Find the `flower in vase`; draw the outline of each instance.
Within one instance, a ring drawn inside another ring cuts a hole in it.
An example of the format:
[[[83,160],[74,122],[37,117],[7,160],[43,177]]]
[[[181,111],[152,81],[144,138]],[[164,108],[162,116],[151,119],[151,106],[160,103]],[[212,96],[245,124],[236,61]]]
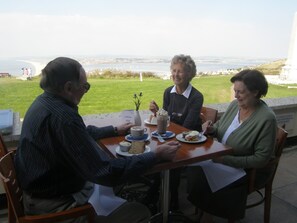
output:
[[[141,91],[137,96],[136,92],[133,97],[135,106],[136,106],[136,111],[138,111],[141,103],[141,98],[143,95]]]

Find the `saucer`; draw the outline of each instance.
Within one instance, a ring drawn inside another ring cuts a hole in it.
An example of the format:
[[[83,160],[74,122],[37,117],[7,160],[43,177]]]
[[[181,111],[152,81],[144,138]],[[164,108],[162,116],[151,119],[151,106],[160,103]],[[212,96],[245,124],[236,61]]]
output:
[[[137,141],[148,141],[150,138],[149,134],[145,133],[142,138],[136,139],[131,136],[131,134],[125,136],[125,140],[130,141],[128,142]]]
[[[166,131],[166,133],[162,134],[160,134],[163,139],[166,139],[173,138],[175,135],[176,134],[170,131]],[[157,138],[157,131],[153,131],[152,134],[153,137]]]
[[[138,155],[152,151],[151,150],[151,148],[149,146],[145,146],[145,149],[143,153],[137,154],[132,154],[128,152],[123,152],[121,151],[119,146],[117,147],[116,148],[116,152],[118,155],[125,156],[129,156]]]

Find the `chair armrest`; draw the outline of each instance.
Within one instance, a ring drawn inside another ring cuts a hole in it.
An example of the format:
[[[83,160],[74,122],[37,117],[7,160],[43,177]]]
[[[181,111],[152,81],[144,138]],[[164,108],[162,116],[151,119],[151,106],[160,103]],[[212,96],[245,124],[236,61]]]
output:
[[[21,217],[19,222],[26,223],[49,223],[63,221],[70,219],[77,218],[83,216],[87,216],[88,220],[88,222],[92,222],[95,215],[94,209],[93,208],[91,204],[87,204],[82,206],[77,207],[67,210],[54,213],[44,214],[40,215],[28,216]]]

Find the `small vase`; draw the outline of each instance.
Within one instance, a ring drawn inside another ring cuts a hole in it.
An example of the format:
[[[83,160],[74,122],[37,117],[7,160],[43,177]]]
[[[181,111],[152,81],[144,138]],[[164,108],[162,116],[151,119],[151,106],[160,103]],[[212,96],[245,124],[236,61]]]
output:
[[[135,110],[134,119],[134,124],[137,126],[141,126],[142,122],[141,124],[141,119],[138,109],[136,112]]]

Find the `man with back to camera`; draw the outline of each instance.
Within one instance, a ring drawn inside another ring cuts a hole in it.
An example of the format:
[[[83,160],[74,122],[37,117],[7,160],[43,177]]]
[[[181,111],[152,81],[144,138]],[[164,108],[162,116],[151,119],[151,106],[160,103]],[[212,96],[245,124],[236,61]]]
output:
[[[125,135],[131,126],[129,122],[116,127],[108,126],[100,128],[93,126],[86,126],[78,112],[78,105],[82,97],[89,90],[90,85],[87,81],[86,73],[80,63],[70,58],[60,57],[50,61],[42,71],[40,85],[44,92],[36,98],[28,110],[24,118],[20,140],[15,159],[17,177],[24,192],[23,197],[24,208],[26,214],[35,215],[69,209],[87,203],[93,191],[94,184],[113,186],[143,173],[159,161],[173,159],[180,145],[178,142],[169,142],[158,146],[151,152],[131,157],[111,159],[98,145],[95,141],[101,138],[119,135]],[[144,205],[136,202],[126,202],[107,216],[96,216],[96,222],[145,222],[149,222],[150,212]],[[86,218],[82,217],[71,222],[86,222]]]

